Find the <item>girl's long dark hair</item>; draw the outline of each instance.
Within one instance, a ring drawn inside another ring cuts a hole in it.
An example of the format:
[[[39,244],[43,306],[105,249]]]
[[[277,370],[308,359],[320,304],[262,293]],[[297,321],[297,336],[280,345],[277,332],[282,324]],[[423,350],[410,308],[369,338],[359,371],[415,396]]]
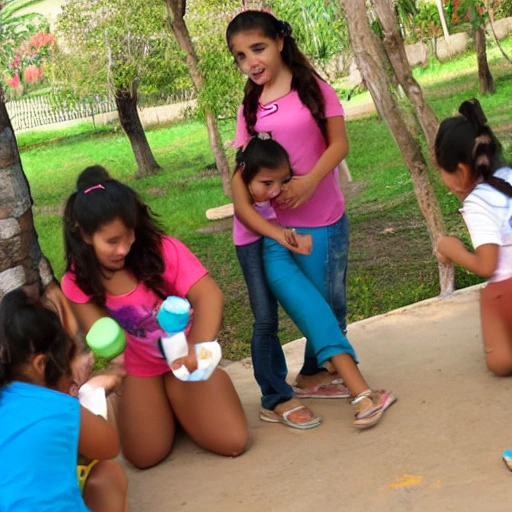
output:
[[[493,174],[497,169],[505,164],[500,143],[489,126],[480,104],[475,98],[462,103],[458,111],[463,115],[447,118],[441,122],[435,141],[435,154],[438,166],[448,173],[454,173],[457,169],[460,162],[469,166],[473,177],[477,180],[481,179],[507,196],[512,197],[512,185]]]
[[[59,380],[64,376],[70,377],[72,373],[71,364],[75,353],[76,347],[63,328],[57,313],[47,308],[40,301],[32,301],[22,289],[17,289],[8,293],[3,297],[0,307],[0,389],[14,380],[24,380],[21,366],[30,362],[31,357],[40,354],[45,356],[44,378],[47,387],[56,388]]]
[[[290,178],[292,173],[288,154],[284,148],[276,141],[269,137],[264,138],[260,133],[260,136],[253,137],[249,142],[244,149],[240,148],[237,152],[236,157],[236,168],[235,172],[240,172],[243,182],[248,186],[263,167],[270,169],[277,169],[282,165],[287,165],[290,170]]]
[[[94,302],[101,306],[105,304],[105,289],[102,283],[102,270],[92,246],[84,241],[84,236],[91,236],[104,225],[119,218],[128,229],[134,229],[135,240],[126,259],[126,266],[134,275],[138,281],[142,282],[159,296],[165,299],[166,293],[162,279],[164,264],[161,248],[161,239],[164,233],[150,209],[133,189],[110,177],[107,171],[102,166],[94,166],[84,169],[77,180],[77,190],[71,194],[66,203],[64,215],[64,234],[66,265],[66,270],[75,273],[77,284],[84,293],[92,296]]]
[[[292,30],[289,24],[276,18],[267,12],[251,10],[242,12],[232,19],[226,30],[226,38],[228,46],[231,50],[231,41],[233,36],[241,32],[258,30],[266,37],[275,40],[283,38],[283,49],[281,53],[284,64],[289,67],[292,73],[291,89],[296,90],[301,101],[310,111],[325,139],[326,133],[325,102],[317,79],[322,79],[299,49],[291,34]],[[256,135],[255,127],[259,100],[263,87],[254,83],[249,77],[244,88],[243,111],[248,132],[252,136]]]

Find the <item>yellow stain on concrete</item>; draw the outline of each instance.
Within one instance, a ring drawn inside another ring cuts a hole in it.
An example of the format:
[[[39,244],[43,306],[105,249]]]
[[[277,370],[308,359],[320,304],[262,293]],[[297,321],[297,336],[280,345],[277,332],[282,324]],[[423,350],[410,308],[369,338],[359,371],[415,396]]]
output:
[[[393,489],[413,486],[419,484],[423,481],[423,477],[419,476],[407,475],[405,474],[400,477],[390,484],[390,488]]]

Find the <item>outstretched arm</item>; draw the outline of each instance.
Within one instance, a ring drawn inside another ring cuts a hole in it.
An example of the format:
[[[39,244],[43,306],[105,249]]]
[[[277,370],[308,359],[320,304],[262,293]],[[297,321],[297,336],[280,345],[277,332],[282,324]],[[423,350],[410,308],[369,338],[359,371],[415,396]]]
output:
[[[450,261],[484,278],[490,278],[493,274],[497,267],[499,248],[498,244],[485,244],[478,247],[474,253],[467,250],[458,238],[450,236],[445,236],[440,239],[436,247],[436,253],[438,253],[438,259],[443,263],[449,263]]]
[[[327,118],[326,132],[327,138],[327,147],[316,163],[312,170],[307,174],[299,176],[293,176],[291,180],[286,186],[282,194],[278,197],[277,201],[281,208],[296,208],[301,205],[311,197],[319,184],[348,154],[349,147],[344,118],[341,115]]]
[[[252,203],[252,199],[246,185],[243,181],[239,172],[236,171],[232,179],[233,202],[235,212],[240,221],[253,231],[262,235],[273,239],[288,249],[301,254],[310,254],[312,246],[312,238],[308,235],[299,235],[283,228],[283,227],[269,221],[262,217],[254,208]]]
[[[74,374],[74,384],[79,388],[87,380],[92,387],[103,387],[108,393],[114,389],[125,375],[125,371],[123,361],[123,356],[120,356],[110,361],[107,367],[102,370],[100,374],[98,373],[93,376],[82,374],[79,376]],[[91,302],[83,303],[77,303],[69,301],[71,309],[74,314],[83,333],[86,335],[96,321],[103,317],[108,316],[105,310]]]
[[[120,447],[119,439],[116,430],[102,417],[94,414],[82,406],[80,406],[80,429],[78,450],[79,454],[89,459],[110,459],[115,457],[119,453]]]

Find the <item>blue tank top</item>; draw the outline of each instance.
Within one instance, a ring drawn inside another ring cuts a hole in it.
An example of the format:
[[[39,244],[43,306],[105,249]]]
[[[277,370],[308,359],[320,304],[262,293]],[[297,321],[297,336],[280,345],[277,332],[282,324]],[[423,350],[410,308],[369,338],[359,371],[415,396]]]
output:
[[[89,512],[84,503],[79,490],[76,471],[80,420],[80,407],[77,399],[59,392],[35,385],[16,381],[0,390],[0,512]]]

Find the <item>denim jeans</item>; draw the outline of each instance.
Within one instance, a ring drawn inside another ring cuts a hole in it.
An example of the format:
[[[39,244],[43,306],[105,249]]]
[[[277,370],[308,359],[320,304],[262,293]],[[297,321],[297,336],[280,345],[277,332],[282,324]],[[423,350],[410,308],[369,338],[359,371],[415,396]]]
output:
[[[329,226],[317,228],[296,228],[299,234],[311,234],[313,238],[313,249],[310,255],[299,255],[288,250],[274,240],[265,238],[263,251],[265,270],[269,286],[279,302],[307,339],[304,366],[300,373],[310,375],[318,372],[318,365],[324,363],[334,355],[341,353],[349,353],[357,363],[356,354],[344,334],[346,330],[346,299],[345,295],[346,281],[346,267],[348,248],[348,223],[345,214],[340,220]]]
[[[345,336],[347,331],[346,318],[346,286],[349,239],[349,227],[347,217],[345,213],[337,222],[323,228],[297,228],[297,232],[303,234],[311,234],[313,238],[313,246],[319,251],[316,255],[316,262],[312,261],[308,266],[308,258],[304,258],[302,269],[320,291],[330,306],[337,320],[341,330]],[[304,375],[313,375],[322,370],[318,364],[311,343],[306,343],[304,363],[300,373]],[[322,262],[325,257],[325,263]]]
[[[255,379],[260,387],[262,395],[261,403],[264,408],[272,410],[280,403],[290,399],[294,396],[293,388],[285,381],[287,374],[287,366],[285,356],[278,335],[278,310],[277,301],[268,286],[264,271],[262,254],[263,246],[263,239],[261,238],[255,242],[247,245],[235,247],[245,281],[247,286],[251,308],[254,318],[253,332],[251,342],[251,354]]]

